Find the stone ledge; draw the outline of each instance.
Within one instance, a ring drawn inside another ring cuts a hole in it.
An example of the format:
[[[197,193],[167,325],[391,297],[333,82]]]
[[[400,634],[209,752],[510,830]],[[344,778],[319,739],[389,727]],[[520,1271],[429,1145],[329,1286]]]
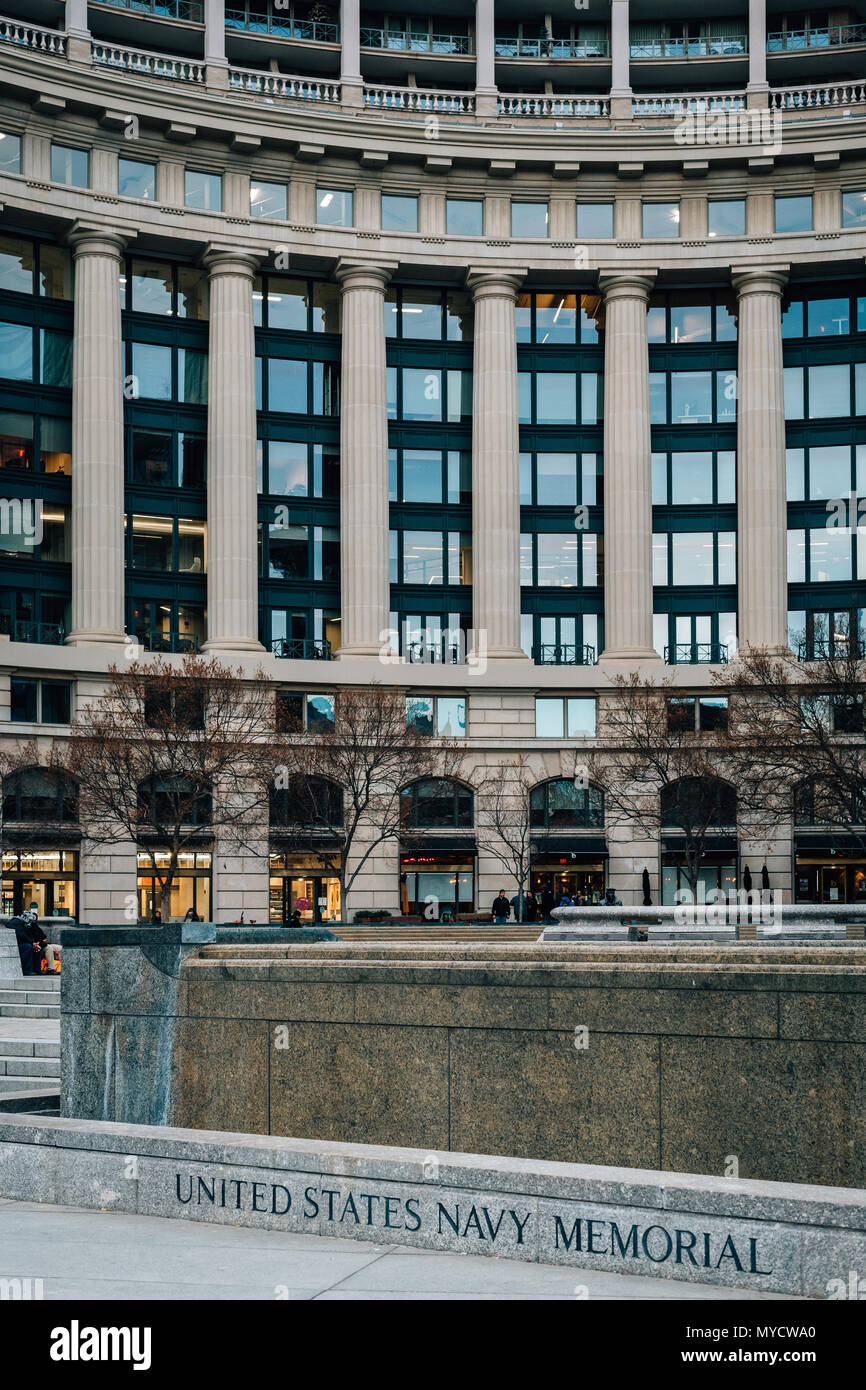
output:
[[[826,1298],[828,1283],[866,1261],[866,1191],[794,1184],[731,1180],[703,1175],[513,1159],[504,1157],[62,1119],[0,1115],[0,1197],[88,1207],[363,1239],[427,1249],[441,1249],[799,1295]],[[136,1178],[125,1177],[130,1155],[138,1158]]]

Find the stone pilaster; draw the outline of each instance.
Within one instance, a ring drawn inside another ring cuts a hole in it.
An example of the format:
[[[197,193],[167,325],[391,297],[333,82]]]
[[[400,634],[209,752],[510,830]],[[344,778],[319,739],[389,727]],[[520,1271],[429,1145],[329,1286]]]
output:
[[[738,295],[738,441],[737,452],[739,645],[784,650],[787,646],[787,521],[783,358],[781,330],[781,298],[787,279],[787,267],[765,269],[758,266],[733,269],[733,283]]]
[[[747,87],[747,106],[752,107],[759,107],[768,105],[768,90],[766,52],[767,24],[767,7],[766,0],[749,0],[748,33],[749,55],[749,75]]]
[[[599,282],[605,301],[604,459],[604,517],[605,659],[659,660],[653,646],[651,434],[649,404],[649,366],[646,318],[654,271],[603,273]]]
[[[363,105],[363,84],[360,66],[360,0],[341,0],[340,11],[341,67],[341,97],[343,105]]]
[[[475,315],[473,375],[472,487],[473,495],[473,625],[476,643],[485,642],[489,659],[527,660],[520,643],[520,515],[518,391],[515,313],[516,294],[526,270],[470,270],[466,283],[473,293]]]
[[[341,571],[342,575],[340,660],[378,656],[390,623],[387,381],[384,318],[384,293],[395,266],[341,261],[335,273],[342,287],[342,349],[340,435]]]
[[[204,257],[210,284],[207,489],[208,547],[208,639],[204,650],[212,653],[262,650],[257,634],[258,583],[255,362],[252,281],[260,259],[255,253],[210,247]]]
[[[611,73],[611,114],[618,119],[630,119],[632,108],[632,91],[630,81],[630,31],[629,0],[612,0],[611,7],[610,35]]]
[[[476,74],[476,110],[479,115],[495,114],[497,91],[495,75],[495,37],[494,0],[477,0],[475,30]]]
[[[123,365],[121,331],[120,276],[125,239],[112,231],[75,224],[69,236],[75,263],[74,332],[72,407],[72,620],[67,640],[72,646],[124,641],[124,538]]]
[[[205,0],[205,46],[206,80],[208,86],[227,87],[227,65],[225,39],[225,0]]]

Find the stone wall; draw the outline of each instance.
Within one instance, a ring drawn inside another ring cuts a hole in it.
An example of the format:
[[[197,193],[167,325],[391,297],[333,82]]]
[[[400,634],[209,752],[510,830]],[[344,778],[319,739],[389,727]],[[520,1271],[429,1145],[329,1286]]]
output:
[[[866,951],[855,943],[680,945],[393,946],[200,944],[214,928],[150,930],[144,946],[141,929],[64,932],[62,1106],[66,1116],[546,1159],[841,1186],[866,1186],[866,1042]]]

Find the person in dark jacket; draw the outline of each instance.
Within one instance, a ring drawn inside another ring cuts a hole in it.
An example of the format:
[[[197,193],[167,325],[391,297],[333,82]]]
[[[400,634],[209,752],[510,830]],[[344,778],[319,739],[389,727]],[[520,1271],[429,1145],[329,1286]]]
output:
[[[542,915],[546,922],[552,921],[551,914],[556,904],[555,896],[548,885],[542,890],[540,902]]]
[[[38,924],[38,913],[28,908],[19,916],[11,919],[8,924],[9,928],[15,931],[24,976],[40,974],[47,944],[47,937]]]
[[[492,907],[492,916],[495,921],[507,921],[511,910],[511,906],[507,897],[504,889],[500,889],[498,896],[494,899]]]

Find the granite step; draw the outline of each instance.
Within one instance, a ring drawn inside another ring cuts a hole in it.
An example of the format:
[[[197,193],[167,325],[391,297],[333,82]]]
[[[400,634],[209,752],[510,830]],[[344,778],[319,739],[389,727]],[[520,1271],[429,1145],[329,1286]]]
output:
[[[60,992],[24,989],[18,990],[7,990],[0,990],[0,1004],[32,1004],[41,1005],[60,1004]]]
[[[53,1077],[60,1077],[60,1057],[40,1057],[36,1056],[24,1057],[13,1055],[5,1055],[0,1052],[0,1076]]]
[[[52,992],[60,992],[60,975],[55,972],[31,976],[7,977],[0,977],[0,991],[25,989],[30,990],[44,990]]]
[[[0,1003],[0,1018],[43,1018],[60,1019],[60,1004],[43,1004],[39,1005],[26,1003]]]
[[[50,1088],[44,1087],[39,1089],[30,1086],[27,1080],[17,1090],[7,1092],[0,1090],[0,1114],[8,1113],[21,1114],[37,1114],[48,1117],[53,1116],[59,1117],[60,1109],[59,1087]]]
[[[5,1037],[0,1034],[0,1057],[7,1058],[14,1057],[59,1058],[60,1052],[60,1045],[58,1040],[40,1040],[35,1038]]]
[[[26,1088],[32,1090],[59,1089],[58,1078],[50,1076],[46,1077],[15,1075],[10,1076],[0,1075],[0,1094],[20,1091]]]

